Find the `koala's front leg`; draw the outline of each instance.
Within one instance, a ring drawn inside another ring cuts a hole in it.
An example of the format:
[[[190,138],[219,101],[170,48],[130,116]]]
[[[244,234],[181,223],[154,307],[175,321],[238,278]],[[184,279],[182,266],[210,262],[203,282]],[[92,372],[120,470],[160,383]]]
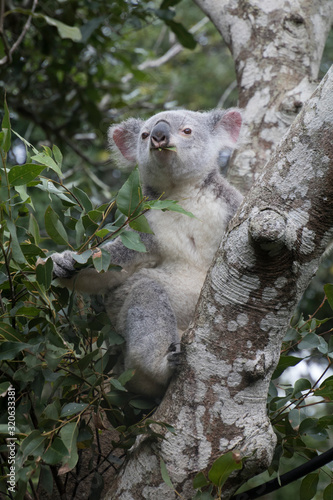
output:
[[[62,285],[82,293],[95,294],[103,294],[108,289],[118,285],[124,281],[136,270],[137,266],[146,267],[150,267],[151,262],[155,262],[158,257],[158,247],[154,235],[148,234],[142,234],[141,238],[147,249],[146,253],[137,252],[124,246],[120,238],[117,238],[113,241],[103,245],[103,249],[110,253],[111,257],[111,263],[120,266],[126,271],[122,272],[111,270],[104,273],[99,273],[93,268],[85,268],[78,271],[75,267],[74,251],[65,251],[61,253],[55,253],[51,255],[54,266],[53,268],[54,276],[60,279]]]

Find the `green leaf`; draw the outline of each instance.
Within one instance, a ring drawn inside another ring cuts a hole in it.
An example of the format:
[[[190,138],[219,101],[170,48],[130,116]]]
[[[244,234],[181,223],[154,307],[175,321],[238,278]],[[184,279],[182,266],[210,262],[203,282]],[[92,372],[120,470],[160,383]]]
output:
[[[160,8],[163,9],[167,9],[168,7],[177,5],[182,0],[163,0],[163,1]]]
[[[287,368],[291,366],[295,366],[297,364],[302,361],[302,358],[297,358],[293,356],[281,356],[278,364],[273,374],[272,379],[275,379],[279,377]]]
[[[86,369],[89,365],[93,359],[95,357],[99,354],[98,350],[93,350],[93,351],[84,356],[78,361],[78,365],[80,369],[82,371]]]
[[[46,437],[41,435],[41,432],[38,430],[34,430],[23,440],[20,446],[20,449],[23,455],[22,461],[25,461],[31,454],[34,458],[42,455],[44,448],[44,444]]]
[[[61,418],[68,417],[74,415],[83,411],[89,406],[88,404],[78,403],[68,403],[62,408],[60,416]]]
[[[93,206],[91,202],[86,193],[82,190],[76,187],[73,187],[72,190],[73,193],[79,201],[81,205],[87,213],[88,212],[92,210],[93,210]]]
[[[3,322],[0,322],[0,336],[7,340],[15,342],[23,342],[26,340],[25,338],[19,331],[8,324]]]
[[[53,476],[50,467],[46,465],[41,465],[41,470],[39,478],[38,488],[44,489],[49,496],[50,497],[52,497],[53,485]]]
[[[195,39],[191,33],[180,23],[177,22],[173,20],[165,20],[165,22],[169,28],[173,31],[176,36],[178,40],[184,47],[192,50],[196,47],[197,43]]]
[[[23,253],[26,258],[32,257],[35,258],[38,256],[43,257],[45,257],[43,250],[41,250],[38,246],[33,244],[34,243],[22,243],[20,246]]]
[[[57,173],[60,178],[62,174],[61,170],[56,162],[48,155],[44,152],[41,152],[31,157],[32,160],[34,160],[39,163],[50,168]]]
[[[16,311],[15,316],[34,317],[38,316],[40,315],[40,311],[35,307],[28,307],[22,306],[24,307],[21,307]]]
[[[60,429],[60,436],[67,449],[69,454],[68,458],[65,458],[62,463],[63,463],[62,467],[58,470],[58,475],[65,474],[74,468],[78,460],[77,446],[78,426],[77,422],[70,422]]]
[[[116,379],[115,378],[111,378],[110,381],[110,383],[116,390],[121,391],[127,392],[126,388]]]
[[[315,390],[315,394],[316,396],[320,396],[328,399],[333,400],[333,376],[331,376],[324,380],[324,381],[320,386],[319,388]]]
[[[5,97],[4,102],[4,114],[2,122],[2,128],[10,129],[11,127],[10,120],[10,116],[8,106]]]
[[[135,168],[119,191],[116,199],[117,207],[122,213],[128,217],[131,215],[137,215],[140,209],[139,206],[143,198],[140,184],[139,173],[137,168]]]
[[[85,264],[88,262],[89,258],[93,255],[93,251],[89,249],[80,254],[76,254],[76,253],[72,255],[73,259],[80,264],[84,265]]]
[[[124,371],[119,377],[118,375],[118,380],[122,386],[125,386],[127,382],[129,382],[132,378],[134,376],[135,370],[131,369]]]
[[[12,128],[12,131],[24,144],[26,148],[31,148],[35,154],[38,154],[38,150],[30,143],[24,138],[15,131]]]
[[[299,393],[302,391],[308,390],[311,388],[311,384],[309,380],[302,378],[295,382],[294,389],[292,395],[292,397],[294,397]]]
[[[147,218],[142,214],[141,216],[136,219],[129,222],[129,226],[136,231],[144,233],[153,234],[154,234],[152,230],[149,225]]]
[[[195,217],[191,212],[187,211],[180,206],[176,200],[150,200],[146,202],[144,202],[143,207],[145,209],[150,209],[167,210],[176,212],[181,213],[190,217],[195,218]]]
[[[208,474],[209,480],[214,484],[220,488],[222,487],[230,475],[234,470],[238,470],[242,468],[242,462],[235,461],[234,454],[231,450],[217,459],[213,464]]]
[[[122,243],[128,248],[134,250],[138,252],[145,252],[147,251],[145,246],[142,242],[140,238],[140,234],[136,232],[128,231],[126,231],[122,233],[121,232],[120,236]]]
[[[52,280],[53,274],[53,262],[51,258],[49,258],[42,264],[38,264],[36,268],[36,277],[37,281],[39,284],[44,286],[47,291],[50,288]]]
[[[296,340],[298,336],[298,331],[294,328],[290,327],[287,332],[283,339],[285,342],[293,340]]]
[[[299,344],[298,347],[300,350],[305,349],[311,349],[316,348],[321,345],[320,339],[317,334],[312,333],[308,333],[302,340]]]
[[[82,38],[82,36],[79,28],[69,26],[63,23],[62,22],[48,16],[40,14],[38,14],[39,16],[44,18],[49,25],[56,27],[61,38],[66,39],[70,39],[75,42],[80,42]]]
[[[329,304],[332,310],[333,310],[333,284],[332,284],[329,283],[324,285],[324,291],[327,298]]]
[[[208,491],[202,492],[198,491],[193,499],[194,500],[214,500],[214,498]]]
[[[49,205],[45,213],[45,227],[46,231],[52,240],[56,243],[63,245],[68,245],[68,239],[67,234],[58,216],[51,206]]]
[[[204,472],[200,472],[194,477],[193,482],[193,488],[196,489],[202,488],[207,486],[210,484],[209,482],[203,473]]]
[[[94,256],[92,260],[93,260],[93,264],[95,268],[98,272],[105,272],[108,270],[111,263],[111,254],[102,248],[100,249],[101,253],[100,255],[96,257]]]
[[[150,399],[136,398],[130,400],[129,404],[134,408],[142,410],[148,410],[152,409],[156,407],[156,402]]]
[[[173,490],[174,490],[174,487],[170,478],[167,470],[166,465],[162,458],[160,458],[160,467],[162,478],[167,485]]]
[[[11,146],[11,135],[10,118],[9,111],[6,100],[5,98],[4,103],[4,108],[5,112],[4,115],[2,122],[2,127],[3,135],[2,139],[1,144],[2,149],[7,153],[9,150]]]
[[[9,388],[10,386],[11,388],[11,383],[9,382],[4,382],[0,383],[0,397],[4,397],[6,394]],[[8,428],[5,430],[8,431]]]
[[[318,486],[319,477],[318,473],[312,473],[310,474],[309,474],[302,480],[300,488],[300,498],[303,500],[310,500],[316,495],[317,491],[317,484]]]
[[[333,498],[333,483],[330,483],[325,489],[323,493],[323,500],[332,500]]]
[[[59,148],[55,145],[53,145],[52,151],[54,158],[60,169],[61,169],[62,166],[63,156]]]
[[[64,458],[68,456],[68,451],[62,440],[60,438],[56,438],[49,449],[44,453],[43,457],[42,457],[44,462],[50,465],[54,465],[58,464],[62,462]]]
[[[25,263],[26,260],[21,249],[18,239],[16,230],[16,226],[12,220],[7,220],[7,225],[9,232],[10,230],[11,238],[12,254],[14,259],[17,263],[21,264]]]
[[[288,413],[288,419],[291,425],[294,430],[298,430],[299,426],[301,422],[301,414],[299,409],[295,408]]]
[[[316,418],[305,418],[301,423],[299,429],[299,434],[302,435],[306,435],[311,437],[312,438],[320,441],[327,438],[328,436],[327,432],[320,424]]]
[[[33,180],[43,171],[45,167],[40,165],[32,164],[21,165],[13,166],[10,170],[8,174],[8,178],[9,182],[12,186],[19,186],[27,184]]]
[[[10,360],[14,359],[17,354],[21,351],[27,348],[31,347],[30,344],[21,342],[13,342],[7,341],[9,342],[4,342],[0,344],[0,361],[5,360]]]

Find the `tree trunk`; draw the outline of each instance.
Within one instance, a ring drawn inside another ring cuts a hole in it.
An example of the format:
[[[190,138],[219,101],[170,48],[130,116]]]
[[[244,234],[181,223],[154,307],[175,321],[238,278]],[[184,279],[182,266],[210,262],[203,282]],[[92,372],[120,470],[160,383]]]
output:
[[[327,36],[333,20],[333,0],[249,0],[245,2],[237,0],[194,0],[211,20],[225,40],[234,58],[239,94],[239,106],[244,109],[244,121],[246,133],[234,157],[234,167],[229,174],[230,182],[244,192],[247,192],[270,157],[278,142],[286,132],[304,103],[310,96],[316,87],[320,63]]]
[[[333,68],[326,76],[294,122],[288,134],[272,154],[278,140],[288,127],[287,108],[293,116],[309,93],[317,72],[328,24],[333,15],[332,1],[299,1],[295,8],[292,2],[275,1],[195,0],[225,36],[235,58],[241,105],[248,103],[244,113],[249,129],[244,145],[236,157],[238,168],[234,167],[232,179],[246,191],[256,176],[256,182],[230,226],[208,274],[198,305],[194,324],[184,336],[185,361],[179,374],[172,382],[154,418],[174,426],[176,434],[166,433],[165,440],[153,443],[144,437],[137,441],[128,460],[106,498],[123,500],[179,498],[163,481],[160,470],[160,456],[164,461],[175,489],[187,500],[194,495],[192,481],[197,472],[207,469],[217,457],[230,450],[237,450],[246,458],[244,468],[229,482],[223,498],[227,500],[243,481],[267,468],[271,460],[275,445],[275,436],[267,417],[266,403],[269,381],[279,358],[280,346],[294,308],[317,268],[320,257],[333,233]],[[270,160],[263,171],[263,164],[270,155]]]

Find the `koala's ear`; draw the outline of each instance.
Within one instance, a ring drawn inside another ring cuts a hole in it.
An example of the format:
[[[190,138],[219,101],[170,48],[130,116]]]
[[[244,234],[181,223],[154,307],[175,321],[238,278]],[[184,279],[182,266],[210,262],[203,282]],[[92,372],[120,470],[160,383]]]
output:
[[[123,158],[124,159],[131,164],[135,164],[137,160],[137,142],[139,134],[143,121],[139,119],[131,118],[117,125],[110,126],[108,133],[109,143],[114,153],[120,152]],[[119,159],[121,160],[121,156]]]
[[[232,108],[226,111],[217,111],[213,112],[213,120],[214,124],[213,126],[214,130],[218,133],[222,132],[225,137],[226,135],[231,147],[232,146],[235,147],[235,145],[238,140],[241,128],[242,122],[242,116],[240,110]]]

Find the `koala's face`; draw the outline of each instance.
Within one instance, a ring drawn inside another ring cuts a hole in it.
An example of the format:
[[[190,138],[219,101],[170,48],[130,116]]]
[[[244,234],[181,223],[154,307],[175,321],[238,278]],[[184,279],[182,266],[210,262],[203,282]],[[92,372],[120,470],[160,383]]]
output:
[[[172,111],[159,113],[142,124],[137,142],[137,159],[142,175],[146,182],[153,181],[154,187],[164,188],[166,180],[174,184],[184,181],[195,180],[202,176],[210,163],[214,152],[211,146],[212,138],[204,118],[204,114],[186,111]]]
[[[240,113],[236,110],[227,111],[217,110],[205,113],[181,110],[158,113],[146,121],[131,119],[110,129],[111,140],[126,159],[139,165],[143,183],[159,191],[165,191],[166,187],[187,183],[195,183],[206,178],[207,174],[217,167],[217,158],[221,150],[225,148],[232,148],[237,140],[241,123]]]

